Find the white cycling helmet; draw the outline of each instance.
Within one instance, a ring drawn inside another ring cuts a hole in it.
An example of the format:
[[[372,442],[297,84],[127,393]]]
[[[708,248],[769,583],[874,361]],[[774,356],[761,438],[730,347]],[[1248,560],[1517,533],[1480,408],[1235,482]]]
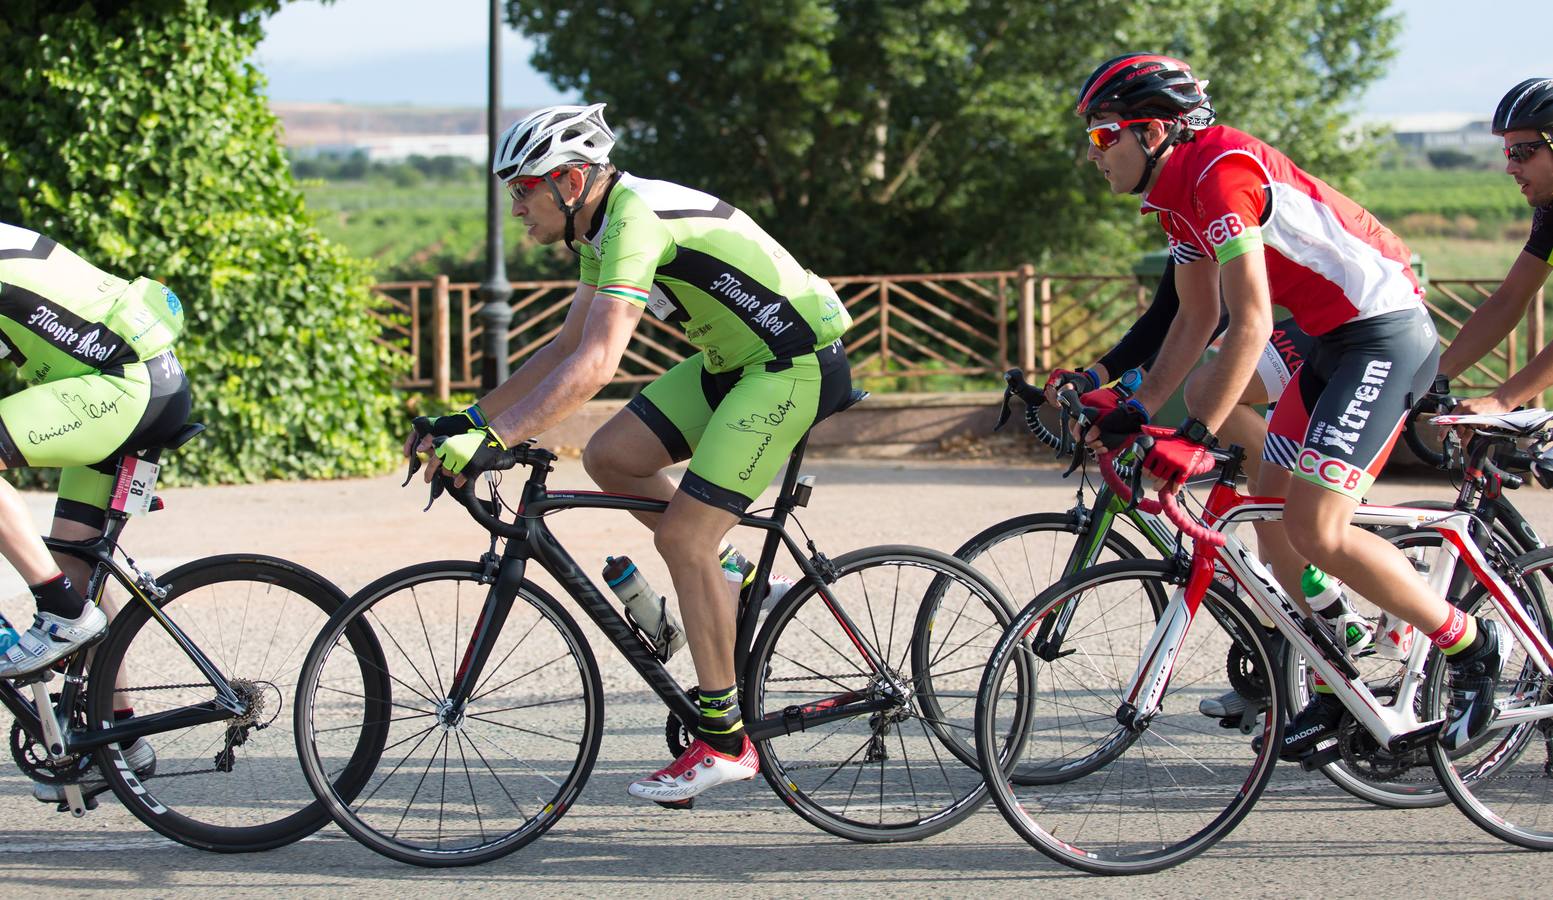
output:
[[[500,137],[492,167],[493,173],[504,182],[520,176],[544,176],[567,164],[584,163],[601,164],[607,162],[616,137],[603,118],[604,102],[585,106],[554,106],[538,110],[506,129]]]

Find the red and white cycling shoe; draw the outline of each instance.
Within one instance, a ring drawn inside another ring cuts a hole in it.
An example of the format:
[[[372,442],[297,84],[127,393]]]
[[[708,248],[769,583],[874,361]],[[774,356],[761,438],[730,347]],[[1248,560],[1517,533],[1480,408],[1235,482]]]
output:
[[[759,772],[758,756],[752,742],[746,736],[738,756],[726,755],[715,750],[698,738],[670,765],[629,785],[628,791],[632,796],[653,801],[670,808],[689,808],[694,797],[711,788],[727,783],[751,779]]]

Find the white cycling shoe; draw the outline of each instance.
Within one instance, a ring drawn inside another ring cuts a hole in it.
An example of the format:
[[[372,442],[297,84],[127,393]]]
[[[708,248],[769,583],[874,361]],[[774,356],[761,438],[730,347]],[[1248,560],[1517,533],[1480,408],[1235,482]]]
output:
[[[79,618],[67,619],[45,612],[36,613],[31,627],[19,636],[19,640],[0,654],[0,679],[9,679],[27,675],[45,668],[100,638],[106,633],[108,626],[107,615],[96,605],[88,602]]]
[[[157,760],[153,747],[143,738],[137,738],[128,749],[121,752],[127,766],[140,779],[150,778],[155,772]],[[38,782],[32,782],[32,795],[38,802],[61,804],[65,802],[63,785]],[[90,798],[109,789],[106,779],[95,765],[80,783],[83,797]]]
[[[753,778],[759,772],[759,759],[752,742],[746,736],[738,756],[731,756],[718,752],[698,738],[670,765],[629,785],[628,791],[631,796],[672,807],[688,807],[694,797],[711,788],[724,784]]]

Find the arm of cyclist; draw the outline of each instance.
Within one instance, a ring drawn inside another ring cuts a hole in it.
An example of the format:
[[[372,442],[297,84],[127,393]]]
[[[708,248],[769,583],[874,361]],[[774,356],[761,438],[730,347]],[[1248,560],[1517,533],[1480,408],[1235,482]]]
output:
[[[538,434],[560,423],[609,383],[616,371],[644,308],[615,298],[590,296],[578,345],[558,361],[541,381],[492,419],[485,431],[505,448]],[[474,453],[490,442],[455,439],[443,440],[428,465],[426,477],[428,482],[442,466],[454,472],[461,471]]]
[[[1461,401],[1451,412],[1458,415],[1489,415],[1511,411],[1530,401],[1538,394],[1553,384],[1553,342],[1544,347],[1526,366],[1518,371],[1488,395]]]
[[[1440,359],[1440,374],[1454,379],[1496,347],[1524,316],[1538,289],[1544,285],[1553,267],[1545,261],[1523,250],[1512,264],[1503,282],[1478,309],[1474,311]]]
[[[1175,288],[1179,298],[1179,308],[1168,330],[1153,366],[1135,396],[1105,416],[1085,434],[1085,442],[1098,451],[1104,447],[1102,432],[1115,438],[1148,422],[1148,415],[1159,410],[1180,385],[1202,356],[1219,321],[1219,267],[1207,257],[1175,267]]]
[[[1175,287],[1174,264],[1172,259],[1167,265],[1150,305],[1124,335],[1091,366],[1078,372],[1060,369],[1054,371],[1048,379],[1045,389],[1046,401],[1053,404],[1057,403],[1056,391],[1061,386],[1060,375],[1088,374],[1091,378],[1075,385],[1082,394],[1087,394],[1134,368],[1148,369],[1160,351],[1165,335],[1176,315],[1179,303]]]
[[[1225,302],[1229,309],[1229,324],[1217,355],[1203,367],[1208,389],[1203,393],[1211,399],[1194,414],[1213,432],[1217,432],[1228,417],[1255,373],[1258,360],[1271,335],[1273,326],[1272,307],[1264,254],[1259,246],[1228,261],[1221,266]]]
[[[430,434],[418,440],[413,431],[406,442],[405,453],[407,459],[413,451],[425,455],[430,453],[433,439],[438,436],[450,436],[485,426],[539,386],[580,344],[586,320],[596,289],[592,284],[580,283],[575,292],[560,332],[552,339],[529,356],[516,372],[464,412],[437,418]]]

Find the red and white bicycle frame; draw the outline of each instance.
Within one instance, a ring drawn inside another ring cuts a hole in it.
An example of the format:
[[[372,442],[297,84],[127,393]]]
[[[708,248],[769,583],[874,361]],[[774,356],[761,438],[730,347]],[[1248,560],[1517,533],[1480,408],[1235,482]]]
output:
[[[1185,637],[1213,578],[1216,562],[1229,572],[1268,622],[1273,624],[1331,688],[1349,711],[1381,745],[1400,751],[1439,731],[1444,721],[1420,722],[1413,710],[1431,645],[1426,639],[1413,642],[1402,681],[1391,703],[1382,703],[1360,679],[1350,679],[1317,648],[1300,623],[1305,618],[1259,559],[1233,533],[1245,523],[1283,519],[1283,499],[1243,496],[1221,480],[1209,491],[1204,522],[1224,538],[1223,547],[1206,540],[1195,540],[1188,579],[1172,596],[1146,648],[1118,714],[1123,723],[1138,728],[1157,712]],[[1484,585],[1514,640],[1527,650],[1528,658],[1544,676],[1553,675],[1553,645],[1535,628],[1515,592],[1499,577],[1469,533],[1470,515],[1461,512],[1361,504],[1354,513],[1353,524],[1431,529],[1442,534],[1441,556],[1430,572],[1428,583],[1437,596],[1445,596],[1458,562],[1463,560],[1478,581]],[[1514,707],[1526,699],[1512,696],[1499,699],[1501,711],[1493,726],[1497,729],[1553,716],[1553,703]]]

